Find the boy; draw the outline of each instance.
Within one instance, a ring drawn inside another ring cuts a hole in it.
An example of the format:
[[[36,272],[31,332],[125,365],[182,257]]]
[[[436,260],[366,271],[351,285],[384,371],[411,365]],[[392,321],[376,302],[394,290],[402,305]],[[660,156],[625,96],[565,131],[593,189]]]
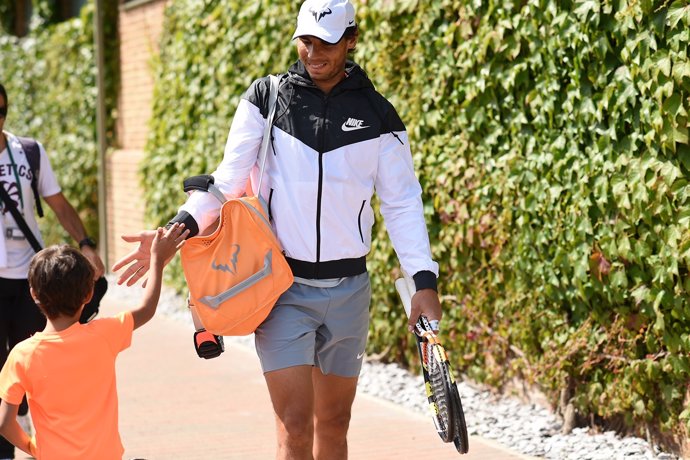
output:
[[[86,324],[78,323],[81,311],[93,294],[93,267],[79,251],[67,245],[49,247],[36,254],[29,267],[29,281],[32,295],[47,320],[45,329],[17,345],[12,351],[0,374],[0,434],[20,449],[41,460],[92,459],[121,459],[124,451],[118,431],[118,408],[115,373],[115,360],[119,352],[129,347],[133,331],[150,320],[154,315],[160,295],[163,268],[183,243],[188,234],[183,225],[173,225],[167,230],[157,229],[152,246],[151,276],[148,280],[141,306],[133,310],[122,312],[114,317],[98,319]],[[20,427],[16,420],[19,405],[25,393],[27,397],[36,431],[36,438],[31,438]]]

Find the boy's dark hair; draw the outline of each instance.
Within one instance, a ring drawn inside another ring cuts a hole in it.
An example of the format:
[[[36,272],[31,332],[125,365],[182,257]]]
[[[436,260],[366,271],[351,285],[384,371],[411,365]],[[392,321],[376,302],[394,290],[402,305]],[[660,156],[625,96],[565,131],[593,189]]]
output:
[[[74,316],[87,301],[94,287],[94,269],[91,264],[80,251],[67,244],[50,246],[37,253],[30,262],[28,280],[42,312],[50,319],[54,319],[60,316]]]

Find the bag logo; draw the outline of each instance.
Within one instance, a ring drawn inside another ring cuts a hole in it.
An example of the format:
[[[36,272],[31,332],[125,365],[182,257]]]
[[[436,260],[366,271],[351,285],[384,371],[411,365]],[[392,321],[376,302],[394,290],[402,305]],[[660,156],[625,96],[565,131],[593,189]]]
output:
[[[310,8],[309,10],[310,12],[314,17],[317,23],[325,16],[329,14],[332,14],[332,11],[328,8],[318,11],[313,10],[315,9]]]
[[[237,244],[233,244],[234,251],[231,257],[230,263],[232,264],[232,269],[228,264],[224,264],[216,263],[216,260],[212,261],[211,268],[214,270],[227,272],[232,274],[236,274],[237,270],[238,255],[240,251],[240,246]]]
[[[364,121],[352,118],[349,118],[342,124],[341,129],[344,131],[351,131],[368,128],[369,126],[365,126],[363,125]]]

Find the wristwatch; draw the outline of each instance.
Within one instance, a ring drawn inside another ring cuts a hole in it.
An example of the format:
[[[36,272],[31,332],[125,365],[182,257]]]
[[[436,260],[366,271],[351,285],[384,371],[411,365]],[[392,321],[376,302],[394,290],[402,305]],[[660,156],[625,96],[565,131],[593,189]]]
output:
[[[91,237],[87,236],[85,238],[81,240],[78,244],[80,249],[83,249],[84,246],[88,246],[94,249],[98,248],[96,243]]]

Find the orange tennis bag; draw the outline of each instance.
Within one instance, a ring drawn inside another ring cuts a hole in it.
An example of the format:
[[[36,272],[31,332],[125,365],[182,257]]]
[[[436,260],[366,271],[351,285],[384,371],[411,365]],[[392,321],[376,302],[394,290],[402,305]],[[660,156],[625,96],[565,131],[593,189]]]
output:
[[[218,224],[214,232],[209,235],[190,237],[181,248],[181,260],[190,295],[189,301],[192,314],[197,316],[206,330],[216,335],[231,336],[251,334],[267,316],[280,295],[293,284],[293,275],[267,217],[264,201],[258,195],[228,200],[222,205]],[[200,191],[198,183],[206,180],[209,191],[219,198],[223,195],[212,182],[213,176],[196,176],[185,181],[187,191],[192,187]],[[189,185],[196,180],[197,185]]]
[[[293,275],[269,221],[266,203],[258,194],[227,200],[215,184],[213,176],[205,175],[185,179],[184,191],[210,192],[222,203],[218,225],[210,235],[200,235],[187,239],[181,250],[181,262],[189,290],[189,302],[195,324],[199,321],[207,331],[220,336],[232,336],[252,334],[270,312],[280,295],[293,284]],[[275,112],[279,79],[271,74],[268,104],[269,109],[258,157],[258,164],[260,168],[257,191],[261,189],[261,182],[264,171],[273,119]]]

